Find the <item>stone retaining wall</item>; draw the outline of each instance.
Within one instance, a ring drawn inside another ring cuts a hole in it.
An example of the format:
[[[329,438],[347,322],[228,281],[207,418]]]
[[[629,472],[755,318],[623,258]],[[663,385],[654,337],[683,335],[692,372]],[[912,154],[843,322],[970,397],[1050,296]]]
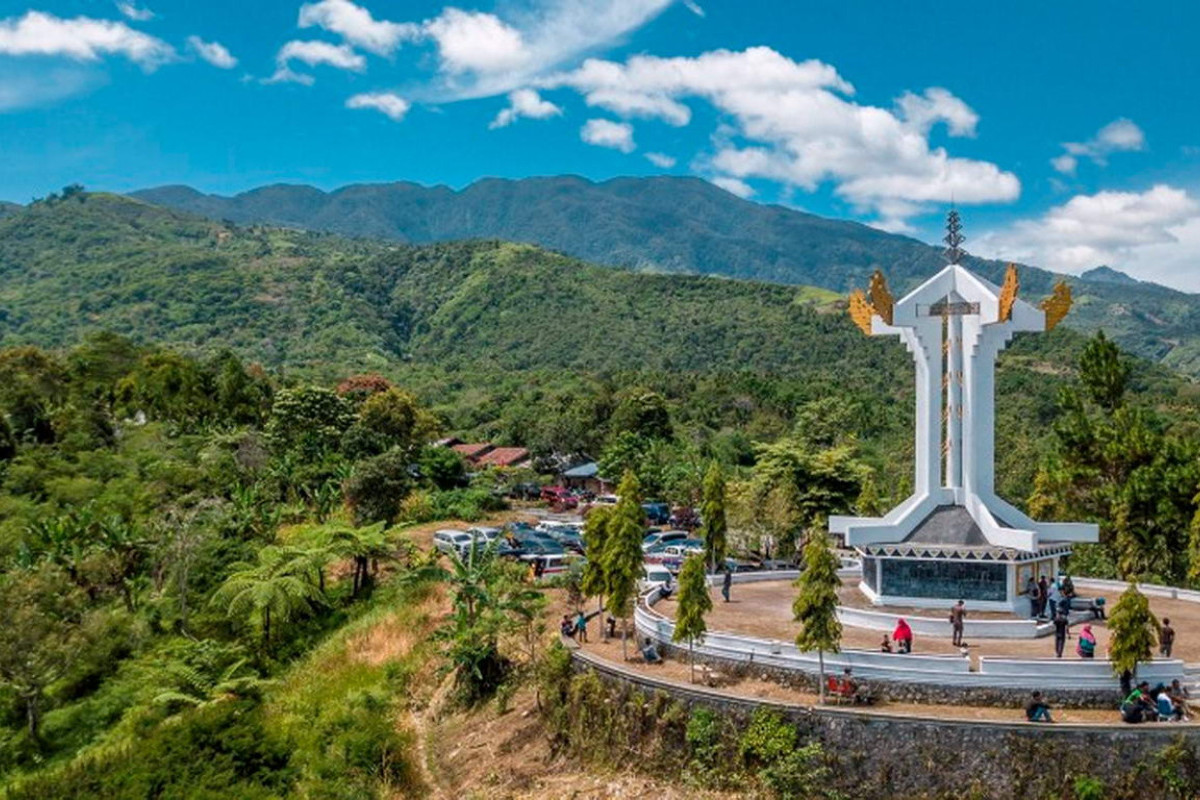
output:
[[[1015,688],[908,683],[879,679],[866,681],[873,695],[883,700],[940,705],[972,705],[1023,708],[1032,690],[1041,687]],[[696,654],[696,664],[705,664],[723,674],[739,678],[756,677],[770,680],[781,685],[816,692],[818,688],[817,676],[799,670],[780,668]],[[1114,677],[1111,689],[1078,689],[1046,691],[1047,701],[1053,706],[1064,708],[1116,708],[1122,699],[1118,680]],[[659,642],[658,646],[665,654],[685,663],[689,659],[688,647]]]
[[[1200,729],[1168,724],[1121,725],[1034,724],[891,716],[859,710],[813,707],[736,697],[701,687],[685,687],[629,671],[581,651],[573,654],[576,670],[593,670],[616,691],[664,692],[688,707],[704,707],[744,719],[762,707],[776,710],[796,725],[806,737],[818,739],[837,761],[839,775],[849,783],[860,782],[865,792],[878,791],[867,787],[886,787],[886,797],[1054,797],[1076,776],[1093,776],[1109,782],[1128,778],[1134,765],[1151,760],[1180,739],[1193,747],[1200,744]]]

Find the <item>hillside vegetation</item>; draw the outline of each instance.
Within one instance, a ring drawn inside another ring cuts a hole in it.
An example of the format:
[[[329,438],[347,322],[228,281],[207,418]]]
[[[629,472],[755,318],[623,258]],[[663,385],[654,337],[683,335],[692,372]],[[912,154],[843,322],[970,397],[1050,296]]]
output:
[[[787,208],[742,200],[700,179],[681,177],[618,178],[596,184],[575,175],[517,180],[484,179],[456,192],[444,186],[425,187],[410,183],[353,185],[328,193],[306,186],[271,185],[230,197],[204,195],[187,187],[163,187],[134,193],[148,202],[242,224],[263,223],[413,243],[485,238],[532,243],[599,264],[652,272],[683,272],[820,287],[842,293],[865,284],[872,271],[882,268],[897,293],[909,290],[944,265],[940,248],[853,222],[828,219]],[[1200,376],[1200,297],[1129,279],[1113,282],[1110,272],[1102,272],[1071,280],[1078,307],[1065,324],[1088,333],[1104,328],[1124,349]],[[1023,296],[1036,300],[1048,294],[1057,276],[1028,265],[1022,268]],[[964,264],[999,284],[1005,263],[969,257]]]

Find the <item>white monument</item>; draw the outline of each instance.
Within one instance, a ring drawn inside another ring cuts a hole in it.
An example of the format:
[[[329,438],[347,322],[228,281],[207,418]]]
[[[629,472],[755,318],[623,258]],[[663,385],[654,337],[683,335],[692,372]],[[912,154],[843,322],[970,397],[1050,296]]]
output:
[[[914,494],[880,518],[832,516],[829,530],[843,535],[846,545],[855,548],[863,559],[862,591],[878,605],[946,607],[963,597],[975,608],[1028,612],[1028,600],[1022,595],[1028,578],[1057,574],[1059,558],[1069,553],[1073,543],[1098,541],[1098,526],[1093,524],[1036,522],[996,495],[994,487],[994,374],[996,358],[1017,332],[1051,330],[1070,308],[1070,289],[1062,282],[1039,308],[1019,299],[1016,268],[1010,264],[1003,287],[997,287],[960,266],[962,237],[957,212],[950,212],[946,240],[948,266],[895,303],[880,272],[874,273],[868,295],[856,290],[850,297],[850,313],[866,334],[899,336],[914,357],[916,376],[916,428]]]

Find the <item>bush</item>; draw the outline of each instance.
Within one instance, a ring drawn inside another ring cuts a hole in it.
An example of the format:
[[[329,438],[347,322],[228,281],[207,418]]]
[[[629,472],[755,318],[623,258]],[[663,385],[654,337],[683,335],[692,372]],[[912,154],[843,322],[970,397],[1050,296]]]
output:
[[[815,800],[819,798],[835,799],[842,796],[830,786],[834,775],[827,763],[826,755],[819,741],[813,741],[803,747],[793,750],[762,769],[759,776],[772,795],[783,800]]]
[[[742,759],[748,767],[755,768],[775,762],[791,754],[796,748],[798,741],[798,732],[795,726],[790,723],[779,713],[768,709],[760,709],[755,712],[750,724],[740,737],[739,748]]]

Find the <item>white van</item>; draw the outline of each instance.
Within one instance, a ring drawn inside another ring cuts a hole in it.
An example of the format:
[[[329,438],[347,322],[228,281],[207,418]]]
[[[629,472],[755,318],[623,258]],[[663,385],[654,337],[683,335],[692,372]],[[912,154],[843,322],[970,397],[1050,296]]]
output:
[[[470,546],[474,538],[470,533],[464,531],[449,529],[435,531],[433,538],[434,547],[439,551],[446,554],[454,554],[461,557]]]

